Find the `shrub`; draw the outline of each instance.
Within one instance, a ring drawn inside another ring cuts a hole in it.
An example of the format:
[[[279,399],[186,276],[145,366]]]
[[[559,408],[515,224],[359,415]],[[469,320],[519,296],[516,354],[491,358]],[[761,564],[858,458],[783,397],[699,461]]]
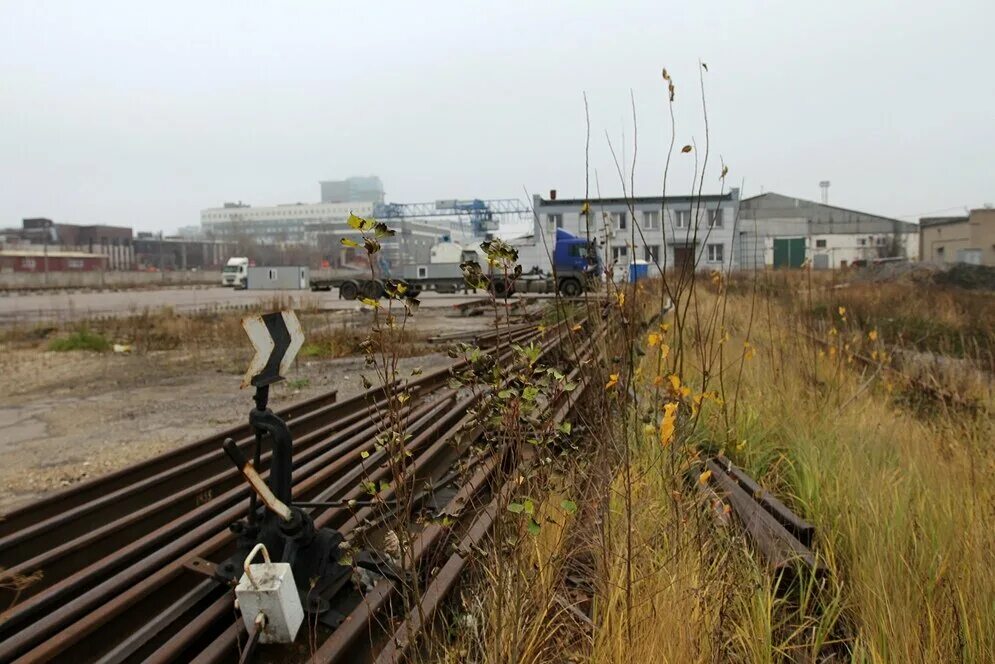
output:
[[[112,344],[105,337],[100,334],[84,328],[74,332],[67,337],[55,339],[49,343],[49,350],[59,352],[83,350],[98,352],[104,352],[110,350]]]

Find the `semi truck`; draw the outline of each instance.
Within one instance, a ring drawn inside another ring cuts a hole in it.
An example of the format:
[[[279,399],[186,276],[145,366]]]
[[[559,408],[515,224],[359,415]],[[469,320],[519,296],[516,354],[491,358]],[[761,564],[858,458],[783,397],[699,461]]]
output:
[[[360,277],[354,272],[348,274],[317,272],[311,275],[311,290],[326,291],[337,288],[341,299],[369,298],[377,299],[385,295],[385,281],[392,279],[405,283],[408,294],[415,296],[424,290],[449,294],[472,289],[466,283],[461,265],[468,262],[476,262],[490,278],[490,290],[498,295],[509,295],[516,292],[549,293],[558,292],[566,297],[576,297],[600,283],[602,268],[597,250],[587,240],[573,235],[562,229],[557,229],[554,245],[548,248],[531,236],[507,242],[519,252],[518,264],[522,266],[522,274],[513,278],[506,278],[504,274],[492,271],[487,267],[481,250],[477,247],[459,249],[459,259],[455,260],[457,254],[451,247],[432,253],[443,260],[421,264],[403,265],[380,278],[367,275]]]
[[[245,286],[250,262],[247,257],[230,257],[222,270],[222,285],[239,288]]]

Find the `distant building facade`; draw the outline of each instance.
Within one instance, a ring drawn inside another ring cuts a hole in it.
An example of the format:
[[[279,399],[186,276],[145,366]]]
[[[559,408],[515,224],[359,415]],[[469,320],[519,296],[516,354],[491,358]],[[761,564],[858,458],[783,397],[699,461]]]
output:
[[[617,276],[627,275],[629,264],[637,260],[656,262],[663,268],[728,269],[735,268],[737,253],[735,227],[739,198],[738,188],[727,193],[697,196],[639,197],[589,199],[590,215],[582,215],[585,199],[556,199],[554,190],[546,200],[537,194],[533,199],[535,218],[534,236],[552,240],[558,227],[580,237],[588,237],[597,241],[603,259],[612,264]]]
[[[104,255],[107,259],[103,264],[103,269],[116,270],[129,270],[134,268],[134,250],[132,244],[132,228],[102,225],[78,225],[59,223],[47,218],[27,218],[22,221],[22,229],[8,229],[0,231],[0,244],[9,248],[16,246],[38,248],[88,254]]]
[[[967,216],[951,217],[928,217],[920,219],[920,255],[922,260],[943,264],[964,263],[979,265],[995,266],[995,208],[972,209]]]
[[[321,202],[328,203],[358,202],[379,203],[384,203],[384,191],[382,182],[378,176],[357,177],[348,178],[344,180],[320,181],[321,195]]]
[[[346,247],[341,244],[341,238],[348,238],[361,242],[360,234],[346,224],[350,214],[372,218],[375,204],[371,202],[322,202],[256,207],[240,203],[227,203],[223,207],[206,209],[201,212],[201,226],[208,237],[227,242],[242,243],[247,240],[267,248],[292,247],[314,247],[333,268],[367,261],[365,250]],[[415,220],[389,220],[389,225],[397,232],[394,236],[379,239],[383,249],[377,258],[386,270],[405,261],[428,262],[432,245],[451,234],[451,230]]]
[[[225,203],[222,207],[205,209],[201,213],[201,226],[209,237],[226,240],[249,238],[260,244],[316,244],[318,235],[343,228],[351,212],[359,216],[372,216],[374,202],[304,203],[257,207],[240,203]]]
[[[0,273],[23,272],[45,273],[50,272],[68,272],[105,270],[108,259],[106,255],[83,252],[65,251],[54,249],[20,248],[0,249]]]
[[[799,267],[809,261],[815,269],[841,268],[888,258],[915,260],[919,257],[918,224],[773,193],[766,193],[740,201],[738,224],[738,265],[743,269],[760,269],[764,267]]]
[[[137,269],[145,270],[161,270],[165,271],[184,270],[219,270],[237,250],[237,243],[223,240],[192,239],[181,237],[167,237],[163,238],[151,233],[139,233],[133,242]]]

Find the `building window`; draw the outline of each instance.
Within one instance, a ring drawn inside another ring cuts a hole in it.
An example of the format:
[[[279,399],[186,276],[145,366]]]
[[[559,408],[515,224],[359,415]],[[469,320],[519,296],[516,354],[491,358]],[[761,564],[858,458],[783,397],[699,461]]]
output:
[[[866,246],[867,242],[866,238],[858,238],[858,246]]]
[[[659,245],[647,245],[644,249],[645,256],[645,260],[651,262],[656,263],[659,261],[660,249]]]
[[[36,263],[35,259],[29,258],[22,258],[21,263],[21,268],[32,270],[36,268]]]
[[[690,220],[690,210],[679,210],[675,212],[676,220],[676,228],[688,228]]]
[[[882,236],[881,237],[877,237],[875,241],[877,246],[884,246],[886,243],[886,238]]]
[[[563,228],[563,214],[547,214],[547,221],[550,226],[556,228]]]
[[[707,262],[723,262],[723,252],[724,244],[707,244]]]
[[[824,239],[820,239],[816,240],[816,247],[819,248],[826,248],[827,246],[827,241]]]
[[[648,230],[655,231],[660,229],[660,211],[643,211],[643,229]]]
[[[67,267],[70,269],[81,269],[85,266],[81,259],[67,259]]]
[[[617,261],[623,258],[628,258],[628,246],[617,246],[612,248],[612,256],[614,261]]]
[[[723,219],[722,208],[717,209],[708,211],[708,222],[710,228],[723,228]]]
[[[612,227],[616,230],[627,230],[627,212],[619,212],[617,213],[611,213],[611,217]]]

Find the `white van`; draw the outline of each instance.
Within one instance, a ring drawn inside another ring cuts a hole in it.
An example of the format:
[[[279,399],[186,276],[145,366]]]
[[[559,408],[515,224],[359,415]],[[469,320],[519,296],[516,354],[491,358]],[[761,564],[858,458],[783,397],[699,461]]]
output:
[[[244,287],[247,279],[247,273],[249,265],[249,261],[247,257],[231,257],[227,262],[222,271],[222,280],[221,282],[223,286]]]

